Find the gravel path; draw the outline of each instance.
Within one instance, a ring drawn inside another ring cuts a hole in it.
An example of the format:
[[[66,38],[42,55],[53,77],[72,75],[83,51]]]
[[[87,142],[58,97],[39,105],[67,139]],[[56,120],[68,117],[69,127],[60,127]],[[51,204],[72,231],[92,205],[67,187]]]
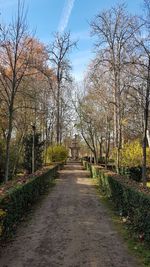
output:
[[[59,266],[68,267],[124,267],[139,267],[133,258],[129,254],[121,239],[113,227],[110,219],[104,206],[100,202],[91,181],[88,177],[89,173],[83,169],[79,163],[68,163],[62,171],[55,187],[36,209],[31,220],[19,228],[15,240],[11,243],[2,251],[2,255],[0,259],[0,267],[55,267]]]

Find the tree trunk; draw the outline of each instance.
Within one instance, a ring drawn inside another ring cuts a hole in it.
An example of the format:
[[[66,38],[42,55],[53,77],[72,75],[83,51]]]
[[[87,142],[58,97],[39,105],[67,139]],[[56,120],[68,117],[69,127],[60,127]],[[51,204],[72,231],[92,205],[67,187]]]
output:
[[[57,117],[56,121],[57,119],[56,126],[56,140],[58,146],[60,142],[60,85],[58,81],[57,96]]]
[[[6,140],[6,156],[5,171],[5,182],[7,182],[9,178],[9,172],[10,156],[10,145],[12,130],[13,113],[13,111],[12,104],[9,109],[9,119],[8,132]]]
[[[95,149],[93,153],[94,157],[94,164],[97,164],[98,162],[96,150]]]
[[[99,146],[100,146],[99,150],[100,148],[100,155],[99,153],[100,159],[100,163],[102,163],[102,156],[103,150],[102,152],[103,139],[101,135]]]
[[[114,69],[115,75],[115,97],[114,95],[115,103],[115,114],[114,112],[115,120],[115,146],[117,151],[116,152],[116,169],[117,173],[119,173],[120,161],[120,157],[121,139],[121,115],[120,98],[120,74],[119,65],[118,67]]]
[[[147,131],[147,138],[149,149],[150,147],[150,137],[148,129]]]
[[[105,163],[105,168],[107,168],[109,156],[110,146],[110,133],[109,131],[107,135],[106,146],[106,150]]]
[[[146,155],[147,139],[148,122],[149,110],[149,102],[150,86],[150,56],[149,54],[148,71],[147,80],[146,97],[145,101],[144,118],[144,124],[143,141],[143,158],[142,173],[142,177],[143,185],[146,186],[147,181],[146,172],[146,168],[147,162],[146,162],[147,160]]]
[[[115,86],[114,99],[115,103],[114,108],[114,138],[115,142],[116,154],[116,170],[118,174],[119,172],[119,128],[118,124],[119,122],[119,112],[118,101],[119,103],[118,98],[118,78],[116,72],[115,74]]]
[[[32,143],[32,173],[36,172],[35,171],[35,126],[33,126],[33,130]]]

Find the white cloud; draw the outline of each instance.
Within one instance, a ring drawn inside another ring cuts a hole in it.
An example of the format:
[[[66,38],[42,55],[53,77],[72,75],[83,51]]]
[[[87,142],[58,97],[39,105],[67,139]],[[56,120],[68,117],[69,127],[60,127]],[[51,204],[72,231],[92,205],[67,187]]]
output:
[[[70,16],[71,16],[71,13],[74,6],[75,0],[65,0],[65,4],[63,9],[60,21],[58,29],[59,32],[64,32],[64,31],[68,24]]]

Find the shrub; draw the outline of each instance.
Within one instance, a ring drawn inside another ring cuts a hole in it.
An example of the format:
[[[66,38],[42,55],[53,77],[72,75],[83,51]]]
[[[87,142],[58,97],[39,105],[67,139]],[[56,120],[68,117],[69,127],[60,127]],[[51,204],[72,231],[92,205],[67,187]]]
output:
[[[57,165],[40,176],[36,177],[34,177],[26,183],[24,184],[17,185],[11,188],[4,196],[0,198],[0,234],[1,240],[6,238],[10,236],[13,233],[16,226],[31,204],[35,202],[39,197],[42,194],[46,191],[53,178],[56,176],[58,168],[58,165]]]
[[[98,158],[98,163],[101,164],[105,164],[106,159],[104,158],[106,157],[101,157],[103,158]]]
[[[64,146],[60,145],[55,145],[57,146],[52,146],[48,147],[47,152],[48,161],[51,162],[58,162],[65,161],[67,159],[68,155],[68,151]]]
[[[126,176],[126,177],[131,179],[137,182],[142,182],[142,168],[141,166],[138,166],[134,167],[120,167],[119,169],[119,173],[122,175]],[[117,171],[114,169],[112,169],[112,171]]]
[[[140,182],[142,179],[142,159],[143,155],[142,151],[142,147],[138,139],[133,141],[128,143],[127,142],[121,150],[120,153],[120,165],[119,172],[121,175],[125,175],[130,178],[138,182]],[[150,166],[150,150],[148,147],[147,150],[147,166]],[[115,148],[112,154],[112,157],[115,158],[116,149],[115,151]]]
[[[148,193],[144,193],[145,188],[140,188],[136,182],[128,180],[123,177],[118,175],[114,173],[101,168],[98,168],[92,165],[91,170],[92,176],[97,177],[100,189],[104,192],[106,196],[112,200],[116,208],[121,215],[126,217],[126,221],[128,226],[132,231],[134,233],[140,238],[141,236],[150,248],[150,192],[147,188]],[[89,167],[90,164],[84,163],[84,166]]]
[[[142,180],[142,167],[140,166],[136,166],[138,167],[131,167],[128,169],[129,173],[129,177],[134,180],[138,182],[141,182]]]
[[[120,157],[120,165],[126,167],[138,167],[142,165],[142,147],[138,139],[133,141],[128,143],[127,142],[121,150]],[[150,150],[148,147],[147,149],[147,160],[149,164],[150,162]]]

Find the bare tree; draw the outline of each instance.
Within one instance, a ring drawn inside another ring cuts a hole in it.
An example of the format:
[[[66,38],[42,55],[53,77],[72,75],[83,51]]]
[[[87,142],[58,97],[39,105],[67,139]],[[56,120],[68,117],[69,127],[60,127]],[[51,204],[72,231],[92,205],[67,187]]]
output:
[[[142,174],[142,180],[144,185],[146,186],[147,180],[147,176],[146,172],[147,166],[147,155],[146,151],[147,145],[147,134],[148,130],[149,112],[150,90],[150,45],[149,47],[150,41],[150,2],[149,0],[145,0],[144,3],[145,11],[144,18],[140,18],[140,30],[134,34],[135,46],[134,52],[135,52],[133,61],[132,63],[136,68],[134,75],[138,81],[140,86],[137,86],[135,83],[132,89],[138,91],[142,99],[141,104],[143,112],[143,134],[142,141],[143,153]]]
[[[149,45],[150,39],[150,2],[149,0],[145,0],[144,3],[145,3],[146,15],[146,22],[145,24],[147,33],[146,40],[141,39],[140,44],[141,48],[143,49],[147,58],[145,63],[146,65],[147,72],[146,75],[146,89],[145,96],[144,115],[144,121],[143,138],[143,160],[142,173],[142,177],[143,183],[146,187],[147,179],[146,171],[147,163],[147,157],[146,153],[147,141],[148,121],[149,115],[149,110],[150,92],[150,49]]]
[[[1,62],[0,69],[0,83],[2,88],[1,93],[3,99],[7,105],[8,119],[8,127],[6,137],[6,156],[5,177],[5,181],[7,181],[9,176],[10,147],[10,144],[13,126],[14,114],[14,107],[15,99],[21,83],[23,79],[26,74],[29,63],[31,61],[32,49],[32,38],[29,37],[27,30],[27,24],[26,26],[24,7],[22,3],[18,0],[18,10],[17,15],[14,21],[7,27],[3,27],[1,30],[2,37],[2,41],[0,49]]]
[[[99,13],[91,24],[93,34],[97,36],[97,41],[96,45],[98,54],[97,64],[103,64],[106,68],[106,65],[108,69],[113,82],[112,87],[113,87],[114,119],[114,132],[115,146],[117,149],[117,162],[116,167],[119,172],[119,152],[121,148],[122,144],[121,108],[121,97],[123,90],[124,86],[123,71],[124,73],[125,62],[131,49],[131,40],[136,30],[136,26],[134,29],[130,26],[135,23],[133,17],[128,14],[124,5],[118,5],[109,10]]]
[[[50,63],[54,71],[54,72],[56,79],[56,87],[54,90],[56,89],[55,95],[56,107],[57,107],[56,114],[56,138],[57,144],[61,144],[61,123],[62,99],[62,91],[64,90],[65,82],[67,81],[71,81],[71,78],[69,74],[71,67],[68,57],[68,55],[70,51],[76,44],[76,42],[72,42],[70,37],[70,33],[65,33],[61,35],[58,33],[55,34],[55,39],[49,50],[49,57]]]

